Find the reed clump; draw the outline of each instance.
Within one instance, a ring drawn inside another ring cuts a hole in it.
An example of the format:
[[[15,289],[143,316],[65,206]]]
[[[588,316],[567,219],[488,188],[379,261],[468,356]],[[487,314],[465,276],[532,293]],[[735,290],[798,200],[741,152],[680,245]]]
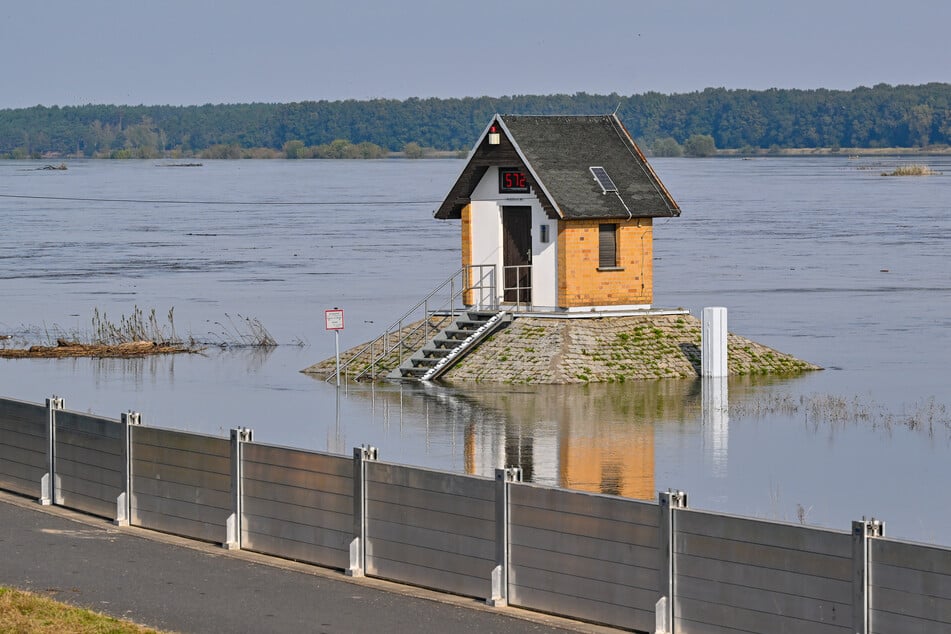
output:
[[[147,312],[135,305],[130,315],[119,315],[118,321],[110,319],[104,311],[94,309],[91,332],[67,331],[58,326],[26,329],[20,336],[0,335],[0,358],[137,357],[149,355],[199,352],[210,346],[225,348],[250,348],[269,349],[279,344],[258,318],[226,315],[226,322],[214,322],[219,330],[210,334],[210,340],[202,340],[190,335],[186,338],[179,335],[175,325],[174,307],[169,309],[163,321],[154,308]],[[33,341],[43,342],[36,345],[29,345]]]
[[[94,309],[92,320],[92,334],[89,343],[95,345],[116,345],[133,342],[144,341],[150,341],[160,345],[183,345],[183,341],[176,333],[174,321],[174,307],[170,308],[167,314],[167,322],[163,323],[158,319],[156,310],[152,308],[147,315],[136,305],[129,316],[121,315],[118,322],[110,321],[105,312],[100,313],[98,308]]]
[[[206,343],[223,348],[270,348],[278,345],[276,340],[258,319],[237,314],[233,317],[226,313],[226,322],[213,322],[218,330],[208,334],[213,338]]]
[[[906,165],[901,165],[891,172],[882,172],[882,176],[921,176],[938,175],[940,173],[923,164],[908,164]]]

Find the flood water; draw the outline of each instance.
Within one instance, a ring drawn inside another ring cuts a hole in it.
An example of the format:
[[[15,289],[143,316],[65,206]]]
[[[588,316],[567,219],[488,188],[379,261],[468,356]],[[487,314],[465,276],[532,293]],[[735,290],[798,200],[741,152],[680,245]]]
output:
[[[655,159],[652,164],[682,209],[682,217],[655,222],[655,306],[688,308],[696,316],[703,306],[727,306],[730,330],[827,368],[793,379],[739,378],[728,381],[728,410],[711,408],[699,380],[579,386],[477,386],[351,385],[339,391],[298,371],[334,353],[334,336],[324,330],[323,310],[337,306],[347,311],[341,349],[373,338],[459,267],[459,223],[433,220],[432,212],[462,168],[462,161],[203,161],[203,167],[167,167],[164,161],[69,161],[67,171],[38,171],[39,162],[0,161],[0,332],[46,344],[64,332],[89,331],[95,309],[115,322],[138,306],[163,318],[172,306],[177,334],[204,340],[235,339],[247,317],[259,320],[282,345],[269,351],[238,349],[138,360],[0,360],[0,396],[39,402],[54,394],[65,397],[67,408],[116,418],[127,409],[141,412],[145,424],[222,435],[237,426],[252,427],[257,441],[350,454],[353,446],[374,444],[384,460],[489,476],[496,467],[520,464],[531,481],[651,499],[667,487],[688,491],[690,507],[846,529],[863,516],[885,519],[887,535],[951,545],[951,401],[948,364],[951,345],[951,158],[919,158],[943,175],[884,178],[901,158]]]

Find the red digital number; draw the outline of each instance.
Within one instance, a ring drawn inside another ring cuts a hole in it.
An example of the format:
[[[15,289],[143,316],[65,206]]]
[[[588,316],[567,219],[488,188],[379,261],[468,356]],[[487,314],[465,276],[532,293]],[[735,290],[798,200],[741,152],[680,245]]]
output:
[[[505,170],[501,172],[500,187],[503,193],[528,192],[527,178],[525,174],[519,171],[513,170]]]

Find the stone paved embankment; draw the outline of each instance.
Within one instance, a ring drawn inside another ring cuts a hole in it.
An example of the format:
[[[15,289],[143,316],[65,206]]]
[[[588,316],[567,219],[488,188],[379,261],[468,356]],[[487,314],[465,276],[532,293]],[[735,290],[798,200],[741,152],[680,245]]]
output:
[[[448,383],[489,382],[498,383],[553,384],[647,380],[666,378],[695,378],[700,374],[701,321],[688,314],[569,319],[520,317],[490,337],[441,378]],[[730,375],[789,375],[822,368],[731,333],[728,338],[728,367]],[[324,361],[304,371],[319,374],[328,364]]]

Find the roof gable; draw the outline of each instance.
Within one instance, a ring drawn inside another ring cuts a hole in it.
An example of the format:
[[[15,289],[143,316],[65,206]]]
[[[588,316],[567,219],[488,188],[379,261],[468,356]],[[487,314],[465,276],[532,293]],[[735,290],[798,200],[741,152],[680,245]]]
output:
[[[519,166],[525,169],[529,183],[549,216],[567,219],[680,216],[680,210],[620,121],[613,115],[585,116],[525,116],[497,115],[481,135],[460,176],[435,214],[436,218],[459,218],[463,207],[470,202],[471,194],[490,166]],[[589,170],[594,166],[603,167],[617,186],[617,192],[605,192]],[[501,129],[500,145],[488,145],[488,131],[494,125]]]

